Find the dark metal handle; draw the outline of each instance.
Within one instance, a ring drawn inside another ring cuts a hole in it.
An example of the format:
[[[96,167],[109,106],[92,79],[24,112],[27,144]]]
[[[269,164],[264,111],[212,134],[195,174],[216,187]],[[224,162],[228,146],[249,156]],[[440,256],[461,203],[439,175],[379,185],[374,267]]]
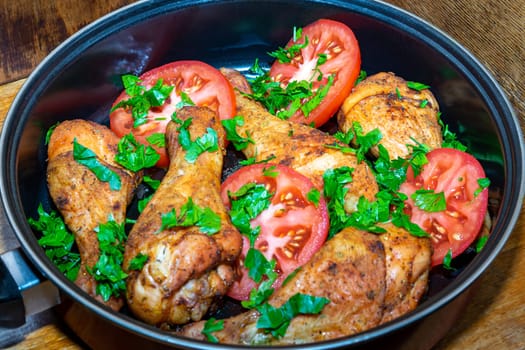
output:
[[[48,309],[60,302],[59,293],[57,289],[51,282],[47,280],[37,271],[32,266],[20,249],[16,249],[7,252],[0,255],[0,327],[9,328],[14,328],[23,325],[26,321],[26,317]]]
[[[22,326],[25,322],[25,309],[22,295],[15,280],[3,260],[4,259],[0,259],[0,327],[12,328]]]

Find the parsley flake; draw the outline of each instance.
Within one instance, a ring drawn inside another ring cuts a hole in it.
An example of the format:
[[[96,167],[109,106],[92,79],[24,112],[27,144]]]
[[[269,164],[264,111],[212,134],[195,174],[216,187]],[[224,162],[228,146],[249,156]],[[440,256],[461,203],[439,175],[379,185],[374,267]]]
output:
[[[190,196],[185,204],[181,207],[179,215],[176,214],[175,209],[167,213],[161,215],[161,220],[162,224],[161,225],[160,231],[177,227],[184,227],[195,226],[199,227],[200,231],[206,234],[211,235],[219,232],[221,225],[221,220],[219,215],[214,212],[208,207],[200,207],[194,203]]]
[[[103,182],[108,182],[111,190],[117,191],[121,189],[121,180],[118,174],[101,163],[98,159],[95,153],[91,150],[78,143],[75,138],[73,142],[73,156],[75,160],[80,164],[86,166],[89,170],[93,172],[98,179]]]
[[[200,332],[205,336],[208,341],[213,343],[217,343],[220,341],[211,333],[215,332],[220,331],[224,329],[224,320],[217,320],[213,317],[210,317],[205,323],[202,331]]]

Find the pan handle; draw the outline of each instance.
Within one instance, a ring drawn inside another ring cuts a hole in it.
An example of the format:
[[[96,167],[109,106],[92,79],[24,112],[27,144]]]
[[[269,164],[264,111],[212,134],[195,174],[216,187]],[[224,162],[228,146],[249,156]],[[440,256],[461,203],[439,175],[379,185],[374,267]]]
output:
[[[26,317],[45,310],[59,303],[60,299],[58,290],[51,282],[47,280],[37,271],[32,266],[23,253],[20,248],[5,252],[0,255],[0,327],[9,328],[15,328],[23,325],[26,321]]]

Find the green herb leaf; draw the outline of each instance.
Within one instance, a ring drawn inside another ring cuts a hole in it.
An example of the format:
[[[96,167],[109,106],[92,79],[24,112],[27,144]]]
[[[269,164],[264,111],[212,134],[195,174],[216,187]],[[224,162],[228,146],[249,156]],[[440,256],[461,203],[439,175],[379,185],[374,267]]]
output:
[[[132,133],[130,133],[121,138],[118,144],[118,152],[115,157],[115,161],[130,170],[136,172],[145,168],[149,168],[154,166],[160,158],[160,155],[156,152],[154,148],[150,146],[146,147],[135,139]]]
[[[179,131],[179,142],[182,147],[186,152],[185,158],[189,163],[193,163],[197,160],[198,156],[207,151],[209,152],[213,152],[218,150],[218,136],[215,130],[211,128],[207,128],[207,133],[197,138],[192,142],[188,128],[192,121],[192,118],[187,118],[183,123],[178,129]]]
[[[99,244],[100,257],[95,265],[86,267],[87,271],[92,275],[97,283],[96,292],[101,295],[104,301],[108,301],[111,296],[119,297],[125,294],[126,288],[125,280],[127,275],[122,268],[124,249],[124,245],[127,238],[123,224],[119,224],[110,217],[107,222],[98,226],[95,230]]]
[[[489,235],[483,235],[477,239],[475,247],[476,253],[480,253],[482,249],[483,249],[487,242],[489,237],[487,236]]]
[[[443,262],[443,267],[448,270],[454,271],[456,269],[451,266],[452,260],[452,251],[453,250],[449,249],[444,257]]]
[[[129,266],[129,270],[134,270],[138,271],[142,270],[142,269],[148,260],[149,256],[141,253],[139,253],[130,261]]]
[[[46,133],[45,140],[45,145],[48,145],[52,134],[56,128],[60,123],[61,122],[57,122],[48,129]]]
[[[444,148],[454,148],[463,151],[467,151],[467,147],[458,140],[456,134],[451,131],[450,132],[449,126],[442,121],[440,112],[439,114],[438,112],[438,124],[440,125],[442,133],[443,141],[441,146]]]
[[[410,196],[414,200],[414,204],[422,210],[429,212],[438,212],[446,210],[446,201],[445,196],[443,192],[439,192],[437,193],[432,190],[418,189]]]
[[[268,55],[277,59],[281,63],[290,63],[293,58],[304,48],[308,45],[309,41],[306,36],[303,43],[297,43],[302,37],[302,28],[298,28],[294,27],[293,30],[293,42],[296,43],[287,48],[281,48],[281,47],[276,50],[272,52],[268,53]]]
[[[222,120],[221,122],[226,132],[226,136],[227,140],[231,141],[236,150],[242,150],[246,148],[249,143],[255,144],[255,142],[247,132],[246,137],[240,136],[237,132],[236,127],[244,125],[244,117],[240,116],[236,116],[230,119]]]
[[[379,129],[376,128],[365,134],[363,133],[362,128],[359,122],[354,122],[353,127],[355,134],[356,143],[358,147],[356,154],[358,162],[364,161],[366,155],[369,151],[371,147],[376,146],[383,137]]]
[[[202,331],[200,332],[206,337],[208,341],[213,343],[217,343],[220,341],[211,333],[215,332],[220,331],[224,329],[224,320],[217,320],[213,317],[210,317],[205,323]]]
[[[428,85],[412,81],[407,81],[407,87],[414,90],[421,91],[427,89],[428,89],[431,87]]]
[[[125,99],[116,104],[111,110],[111,112],[119,108],[130,108],[132,112],[132,116],[134,120],[134,126],[135,128],[148,122],[148,113],[151,107],[157,107],[162,106],[171,93],[174,87],[170,86],[164,85],[162,79],[158,79],[155,85],[149,90],[140,84],[142,81],[137,77],[133,75],[122,75],[122,81],[126,92],[130,97],[129,99]]]
[[[266,209],[269,208],[271,199],[274,196],[261,184],[251,183],[247,183],[234,193],[230,192],[228,193],[231,203],[230,216],[233,224],[240,232],[242,234],[246,235],[250,240],[251,248],[253,246],[260,231],[260,227],[252,228],[250,222]]]
[[[112,170],[100,163],[94,152],[89,149],[78,143],[77,144],[76,137],[73,142],[73,155],[75,160],[80,164],[86,166],[89,170],[93,172],[98,179],[103,182],[108,182],[111,190],[119,191],[121,187],[121,180],[119,175]]]
[[[321,312],[325,305],[331,301],[327,298],[308,295],[297,293],[290,298],[287,302],[280,307],[277,308],[267,303],[262,305],[257,308],[261,315],[257,321],[256,327],[270,332],[274,337],[279,338],[285,335],[287,329],[292,319],[298,315],[317,314]]]
[[[358,84],[362,81],[367,78],[367,72],[363,70],[360,70],[359,76],[358,77],[356,81],[354,86]]]
[[[321,195],[320,191],[316,188],[314,186],[307,194],[307,200],[314,204],[315,207],[318,207]]]
[[[176,108],[179,109],[180,109],[187,106],[195,106],[195,104],[191,99],[189,95],[183,91],[180,92],[181,101],[176,104]]]
[[[146,137],[146,140],[152,145],[162,148],[166,146],[165,134],[163,133],[151,133],[150,135]]]
[[[160,231],[176,227],[184,227],[195,226],[199,227],[200,231],[206,234],[211,235],[219,232],[221,225],[221,220],[219,215],[214,212],[208,207],[200,207],[196,205],[190,197],[186,203],[181,208],[179,216],[176,214],[175,209],[167,213],[161,215],[161,220],[162,224],[161,225]]]
[[[31,226],[42,233],[42,237],[38,238],[38,244],[43,247],[47,256],[70,281],[75,281],[77,277],[80,266],[80,257],[79,253],[73,251],[73,247],[75,242],[74,236],[67,228],[62,218],[55,210],[48,213],[43,209],[42,204],[37,207],[38,219],[29,218],[28,221]]]
[[[477,181],[480,187],[474,191],[474,197],[477,197],[484,189],[489,187],[491,182],[490,183],[490,179],[486,178],[481,178],[477,180]]]
[[[343,228],[347,227],[348,217],[344,207],[346,194],[349,190],[344,186],[352,181],[352,173],[354,169],[349,167],[339,167],[341,168],[329,169],[323,174],[324,187],[323,189],[324,195],[327,201],[327,205],[330,221],[330,226],[328,238],[331,238]]]

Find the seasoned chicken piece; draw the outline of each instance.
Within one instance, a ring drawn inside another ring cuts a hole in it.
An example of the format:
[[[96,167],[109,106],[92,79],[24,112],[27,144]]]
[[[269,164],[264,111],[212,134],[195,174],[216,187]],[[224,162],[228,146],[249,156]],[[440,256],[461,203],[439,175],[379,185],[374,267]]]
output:
[[[249,85],[241,74],[234,70],[222,68],[222,72],[236,89],[237,114],[244,117],[244,124],[237,127],[237,133],[243,137],[247,135],[255,141],[242,150],[247,158],[255,157],[256,161],[271,159],[271,163],[279,163],[290,167],[310,178],[316,187],[322,190],[323,186],[323,175],[326,170],[347,166],[354,169],[352,174],[353,180],[347,187],[349,189],[345,199],[345,209],[350,212],[355,210],[359,197],[363,196],[370,200],[374,200],[378,189],[374,176],[369,168],[364,162],[358,163],[354,153],[344,153],[339,150],[325,146],[332,145],[346,146],[330,135],[317,129],[297,123],[282,120],[272,115],[261,105],[245,96],[240,92],[249,92]]]
[[[429,238],[419,238],[412,235],[404,229],[397,227],[390,223],[381,225],[388,232],[378,235],[385,249],[386,265],[386,292],[381,323],[390,321],[414,309],[425,294],[428,288],[428,279],[431,266],[432,256],[432,246]]]
[[[414,145],[418,142],[427,145],[432,149],[440,147],[442,143],[441,129],[438,123],[438,116],[439,108],[438,103],[429,89],[417,90],[409,88],[405,80],[391,73],[382,72],[369,77],[359,83],[345,100],[337,117],[340,130],[344,132],[351,130],[354,122],[359,122],[365,134],[377,128],[383,136],[380,142],[388,151],[391,159],[405,158],[411,153],[411,149],[406,145]],[[371,151],[373,155],[378,156],[378,150],[375,146]]]
[[[198,156],[195,162],[190,162],[185,159],[187,152],[179,143],[179,125],[173,122],[167,124],[166,139],[170,161],[168,170],[159,187],[137,220],[129,235],[125,252],[124,266],[129,275],[127,282],[127,299],[129,307],[136,316],[148,323],[160,326],[167,326],[200,320],[217,299],[224,295],[234,279],[232,265],[242,249],[242,240],[238,231],[231,223],[227,212],[221,200],[219,193],[225,143],[224,131],[216,114],[207,108],[187,107],[177,112],[177,117],[183,120],[193,118],[188,128],[192,141],[207,133],[210,127],[217,132],[219,149],[215,151],[206,151]],[[173,211],[179,216],[182,208],[191,199],[199,208],[208,208],[220,217],[221,224],[219,232],[209,235],[204,233],[196,226],[165,228],[162,223],[162,216]],[[141,270],[130,270],[129,262],[139,254],[147,255],[147,261]]]
[[[280,288],[271,296],[269,303],[277,307],[282,305],[295,294],[299,293],[328,298],[330,301],[318,315],[301,315],[294,318],[291,322],[284,337],[277,339],[257,328],[256,323],[260,315],[257,311],[249,311],[224,320],[224,329],[213,333],[220,343],[252,345],[273,345],[307,343],[337,338],[361,332],[378,325],[382,319],[385,294],[385,256],[383,246],[378,236],[373,234],[347,227],[325,244],[308,263],[303,266],[291,280]],[[199,339],[205,339],[201,332],[205,321],[184,326],[178,335]]]
[[[101,296],[96,294],[96,282],[92,275],[87,272],[86,267],[93,267],[100,257],[99,244],[95,230],[99,225],[107,222],[111,216],[116,223],[124,223],[127,207],[141,178],[141,174],[137,174],[125,169],[114,161],[118,148],[119,138],[106,127],[93,122],[79,119],[75,120],[64,121],[56,127],[49,140],[48,153],[47,178],[48,186],[51,197],[62,215],[66,224],[75,236],[81,259],[81,264],[78,276],[75,283],[85,291],[100,301],[104,302]],[[117,190],[110,189],[109,183],[101,181],[85,166],[78,163],[73,156],[73,142],[74,138],[80,144],[94,152],[101,163],[119,175],[121,182],[121,188]],[[123,304],[123,299],[113,297],[105,303],[117,311]]]

